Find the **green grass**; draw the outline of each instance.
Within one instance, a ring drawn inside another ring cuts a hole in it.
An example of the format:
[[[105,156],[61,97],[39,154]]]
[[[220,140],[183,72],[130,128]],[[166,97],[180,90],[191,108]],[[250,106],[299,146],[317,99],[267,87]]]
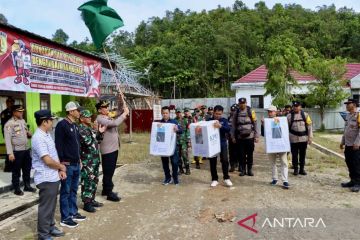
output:
[[[337,138],[333,139],[328,137],[324,137],[324,135],[329,135],[334,134],[332,135],[337,136],[340,134],[335,134],[326,132],[322,133],[318,132],[315,132],[313,141],[329,149],[338,153],[343,154],[343,150],[340,149],[340,143]]]
[[[132,141],[133,142],[129,143],[129,135],[123,133],[119,136],[121,136],[121,141],[120,152],[119,156],[118,163],[123,164],[132,164],[144,161],[145,160],[150,160],[150,161],[159,159],[149,154],[150,138],[150,133],[133,133],[132,137]]]

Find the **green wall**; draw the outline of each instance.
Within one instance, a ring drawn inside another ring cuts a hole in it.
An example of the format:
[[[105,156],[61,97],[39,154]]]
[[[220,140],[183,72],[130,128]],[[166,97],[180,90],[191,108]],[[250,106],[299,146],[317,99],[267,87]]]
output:
[[[26,110],[27,122],[30,126],[31,133],[32,131],[33,133],[37,126],[36,125],[35,119],[34,117],[34,113],[40,109],[40,93],[27,92],[26,95]]]

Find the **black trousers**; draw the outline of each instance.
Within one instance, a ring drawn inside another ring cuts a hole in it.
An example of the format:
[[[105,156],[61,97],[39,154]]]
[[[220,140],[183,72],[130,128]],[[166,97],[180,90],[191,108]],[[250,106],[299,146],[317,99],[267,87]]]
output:
[[[12,165],[10,161],[9,162],[9,157],[6,153],[5,162],[4,172],[12,172]]]
[[[301,142],[297,143],[291,143],[292,164],[295,170],[297,170],[299,167],[300,164],[300,169],[303,170],[305,166],[305,164],[306,152],[308,143],[306,142]]]
[[[46,239],[50,237],[50,233],[55,226],[55,222],[54,218],[57,200],[57,197],[59,189],[60,181],[56,182],[44,182],[37,185],[37,187],[39,190],[39,194],[38,217],[38,226],[37,224],[38,232],[38,239]]]
[[[223,177],[224,180],[229,179],[230,179],[229,172],[228,149],[227,151],[228,147],[227,144],[221,144],[220,161],[222,165]],[[210,169],[211,171],[212,181],[218,181],[217,166],[217,156],[214,157],[210,158],[209,157],[210,163]]]
[[[353,147],[347,146],[345,148],[345,159],[349,172],[349,176],[352,182],[357,185],[360,185],[360,150],[354,150]]]
[[[30,150],[25,150],[23,151],[14,151],[15,160],[11,163],[12,167],[12,184],[15,189],[20,187],[20,182],[21,170],[22,172],[22,176],[24,184],[30,184],[30,180],[31,162]]]
[[[246,167],[249,169],[251,169],[253,164],[253,154],[255,146],[254,139],[237,139],[236,142],[236,147],[238,151],[238,157],[239,167],[239,171],[246,171]]]
[[[118,157],[118,151],[116,151],[114,152],[102,155],[102,159],[103,179],[103,192],[106,194],[111,193],[113,189],[114,185],[112,179],[115,171],[117,159]]]
[[[238,161],[236,155],[237,155],[236,148],[236,143],[233,143],[232,140],[229,140],[229,144],[228,146],[229,152],[229,156],[230,160],[229,158],[230,167],[235,168],[239,167],[238,166]]]

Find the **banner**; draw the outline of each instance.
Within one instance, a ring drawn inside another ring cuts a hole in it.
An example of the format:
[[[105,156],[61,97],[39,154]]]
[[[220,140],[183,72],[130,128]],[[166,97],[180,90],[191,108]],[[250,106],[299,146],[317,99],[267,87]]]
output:
[[[275,153],[290,152],[290,148],[289,131],[288,122],[286,117],[278,117],[274,118],[265,118],[264,121],[265,145],[266,143],[266,153]]]
[[[31,92],[49,93],[90,97],[96,97],[100,95],[99,85],[101,78],[101,63],[98,61],[71,51],[65,47],[60,47],[55,44],[48,43],[35,37],[33,39],[30,34],[26,35],[4,27],[0,27],[0,90]]]
[[[162,119],[161,110],[161,105],[153,105],[153,121],[160,121]]]

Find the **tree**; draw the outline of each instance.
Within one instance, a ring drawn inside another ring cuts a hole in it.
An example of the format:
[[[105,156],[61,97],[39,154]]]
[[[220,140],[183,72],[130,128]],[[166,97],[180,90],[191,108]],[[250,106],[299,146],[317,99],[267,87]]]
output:
[[[293,77],[291,74],[292,71],[298,71],[302,69],[301,64],[301,60],[299,56],[299,51],[294,45],[292,40],[284,36],[280,36],[272,39],[268,42],[266,49],[266,66],[268,70],[267,78],[268,80],[265,84],[266,91],[265,95],[271,95],[273,99],[273,105],[281,107],[287,104],[291,101],[292,97],[290,90],[298,85],[297,81]]]
[[[61,44],[62,44],[66,45],[69,38],[69,36],[61,29],[57,29],[55,33],[52,37],[52,40]]]
[[[306,65],[306,69],[310,74],[316,78],[315,82],[309,85],[309,93],[305,100],[307,104],[319,107],[319,111],[321,119],[321,129],[324,129],[324,113],[326,108],[334,108],[338,106],[342,101],[348,97],[348,93],[344,90],[344,86],[346,86],[347,80],[343,78],[346,71],[345,63],[346,65],[346,60],[339,57],[332,59],[327,60],[327,59],[316,57],[318,58],[313,58],[307,61]]]
[[[8,22],[8,21],[4,15],[0,13],[0,23],[7,24]]]

